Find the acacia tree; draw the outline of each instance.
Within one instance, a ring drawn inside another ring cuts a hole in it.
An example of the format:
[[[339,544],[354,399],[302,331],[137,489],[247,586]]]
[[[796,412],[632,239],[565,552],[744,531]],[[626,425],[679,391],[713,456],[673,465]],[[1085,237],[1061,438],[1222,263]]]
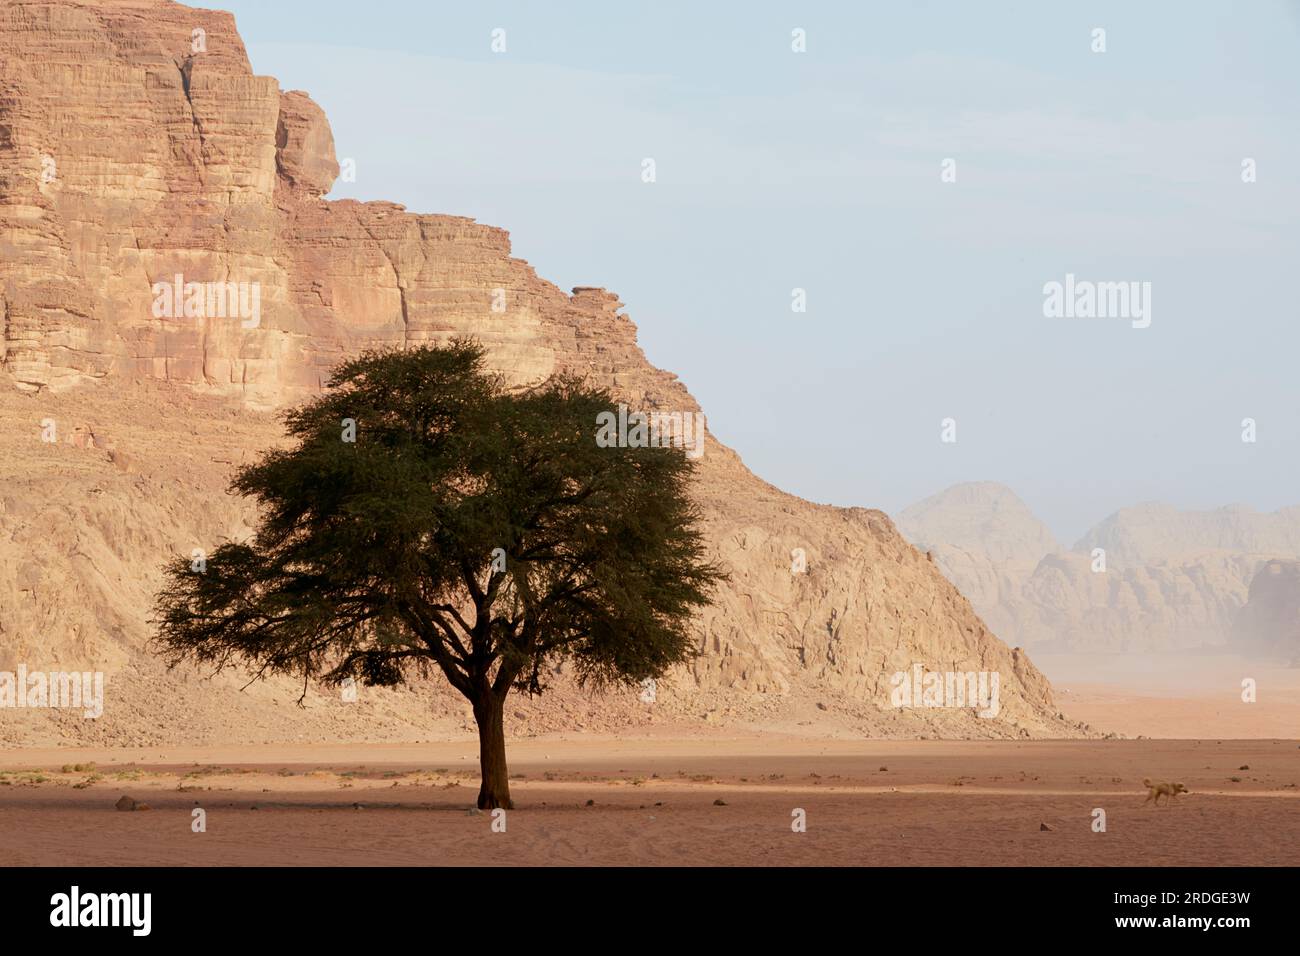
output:
[[[163,654],[173,666],[183,660],[250,667],[256,676],[290,673],[332,684],[397,685],[438,668],[472,706],[479,732],[482,779],[479,808],[510,807],[502,708],[512,687],[540,694],[552,661],[570,659],[582,683],[635,683],[657,676],[692,654],[686,621],[722,574],[705,559],[698,513],[686,493],[692,465],[681,447],[600,447],[595,439],[598,414],[616,410],[608,393],[562,377],[530,390],[510,390],[485,370],[483,348],[459,339],[446,346],[367,353],[338,367],[325,395],[285,416],[291,445],[236,473],[231,489],[260,502],[260,524],[251,542],[222,544],[199,573],[183,558],[170,565],[155,608]]]

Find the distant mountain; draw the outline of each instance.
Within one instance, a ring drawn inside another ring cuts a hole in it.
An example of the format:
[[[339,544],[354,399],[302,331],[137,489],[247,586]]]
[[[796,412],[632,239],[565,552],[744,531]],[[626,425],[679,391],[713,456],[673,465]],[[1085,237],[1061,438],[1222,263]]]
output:
[[[1045,555],[1062,550],[1054,535],[1008,487],[994,482],[962,483],[914,504],[896,516],[897,529],[918,548],[931,553],[940,569],[968,598],[992,630],[1014,643],[1014,617],[1009,614],[1014,608],[1024,584]]]
[[[1266,654],[1288,658],[1293,664],[1300,664],[1300,561],[1275,560],[1266,563],[1255,575],[1250,584],[1248,600],[1237,620],[1235,639],[1241,646]]]
[[[1258,598],[1253,624],[1244,632],[1238,623],[1258,573],[1274,559],[1300,559],[1300,507],[1267,514],[1239,505],[1208,511],[1182,511],[1165,504],[1149,503],[1116,512],[1087,532],[1071,550],[1061,549],[1045,526],[1009,488],[994,482],[960,484],[907,508],[898,517],[898,528],[917,546],[932,553],[939,567],[969,599],[993,631],[1012,644],[1085,650],[1169,649],[1246,641],[1256,650],[1271,645],[1261,633],[1275,617],[1260,607],[1282,607],[1286,600],[1272,591]],[[1284,591],[1290,579],[1284,576],[1273,586]]]
[[[1232,505],[1209,511],[1181,511],[1163,503],[1146,503],[1118,511],[1098,524],[1081,538],[1073,550],[1088,553],[1095,547],[1105,548],[1109,567],[1132,567],[1180,560],[1190,553],[1214,550],[1243,554],[1300,555],[1300,507],[1289,507],[1270,513],[1262,513],[1244,505]]]
[[[896,518],[899,529],[919,547],[925,541],[983,553],[993,560],[1014,563],[1035,563],[1045,554],[1060,550],[1060,546],[1048,527],[1036,517],[1026,504],[1004,485],[993,482],[972,482],[955,485],[907,508]]]

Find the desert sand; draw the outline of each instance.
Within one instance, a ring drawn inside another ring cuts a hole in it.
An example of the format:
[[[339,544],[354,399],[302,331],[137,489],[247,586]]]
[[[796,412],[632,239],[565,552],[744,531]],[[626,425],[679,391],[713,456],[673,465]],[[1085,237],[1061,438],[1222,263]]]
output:
[[[1182,739],[1007,740],[861,739],[831,725],[747,730],[676,723],[595,733],[564,731],[515,737],[508,743],[515,810],[507,812],[505,833],[493,832],[491,815],[470,812],[478,787],[477,740],[466,732],[424,742],[191,746],[9,748],[0,752],[0,823],[5,865],[965,865],[1295,865],[1300,838],[1300,708],[1294,671],[1256,669],[1262,697],[1249,706],[1219,685],[1238,669],[1226,660],[1154,657],[1141,666],[1119,668],[1115,659],[1048,658],[1047,671],[1069,676],[1057,692],[1068,715],[1128,734]],[[1166,808],[1144,805],[1143,777],[1183,782],[1191,791]],[[148,812],[117,812],[113,806],[124,794],[151,806]],[[207,832],[191,831],[194,808],[206,810]],[[806,810],[807,832],[792,830],[796,808]],[[1106,812],[1106,832],[1091,829],[1098,807]]]
[[[1052,681],[1057,702],[1068,716],[1121,736],[1179,739],[1216,738],[1286,738],[1300,734],[1300,668],[1216,651],[1195,653],[1035,654],[1035,660]],[[1242,682],[1252,680],[1255,700],[1244,702]]]
[[[1293,740],[851,741],[773,736],[621,739],[572,735],[510,742],[515,810],[507,812],[505,832],[493,832],[491,815],[470,811],[477,788],[476,747],[471,739],[415,745],[305,746],[96,751],[65,748],[0,754],[0,824],[6,865],[869,865],[1293,865],[1300,840],[1300,746]],[[1191,792],[1169,807],[1144,806],[1143,776],[1185,782]],[[113,806],[123,794],[150,805],[149,811],[117,812]],[[206,810],[206,833],[191,832],[194,808]],[[1092,831],[1095,807],[1106,811],[1106,833]],[[792,830],[795,809],[806,810],[807,832]]]

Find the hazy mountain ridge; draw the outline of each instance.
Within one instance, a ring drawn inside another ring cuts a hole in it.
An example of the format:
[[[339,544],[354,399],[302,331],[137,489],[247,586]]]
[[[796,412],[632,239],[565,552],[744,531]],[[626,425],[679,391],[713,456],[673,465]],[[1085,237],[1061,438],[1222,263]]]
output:
[[[1253,581],[1272,560],[1300,558],[1300,507],[1265,514],[1239,504],[1209,511],[1181,511],[1166,504],[1148,503],[1115,512],[1084,534],[1071,550],[1043,550],[1050,533],[1010,489],[993,482],[962,484],[913,505],[899,514],[899,530],[919,547],[931,550],[944,573],[969,597],[979,614],[1006,640],[1029,647],[1046,645],[1077,650],[1154,650],[1230,644],[1241,634],[1243,609],[1251,598]],[[972,528],[991,528],[990,547],[982,547]],[[1271,615],[1251,612],[1255,630]],[[1268,599],[1274,605],[1281,602],[1276,581]],[[1277,644],[1256,636],[1253,647]]]

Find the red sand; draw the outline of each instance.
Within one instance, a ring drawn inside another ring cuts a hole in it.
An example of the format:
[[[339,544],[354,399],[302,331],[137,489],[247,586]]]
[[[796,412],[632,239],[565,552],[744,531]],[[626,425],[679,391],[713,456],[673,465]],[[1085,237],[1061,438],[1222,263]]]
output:
[[[531,739],[510,743],[516,809],[506,814],[506,833],[493,832],[491,815],[469,813],[478,785],[471,743],[323,747],[197,748],[166,753],[54,751],[7,752],[0,757],[0,840],[5,864],[255,865],[522,864],[992,865],[1296,864],[1300,853],[1300,752],[1295,741],[847,741],[772,737],[732,739]],[[1143,776],[1182,781],[1193,791],[1168,808],[1144,806]],[[151,804],[149,812],[117,813],[113,805],[123,793]],[[194,807],[206,809],[207,833],[191,832]],[[1094,807],[1106,810],[1107,833],[1092,832]],[[807,833],[790,829],[796,807],[807,813]],[[59,768],[94,760],[94,771]]]

